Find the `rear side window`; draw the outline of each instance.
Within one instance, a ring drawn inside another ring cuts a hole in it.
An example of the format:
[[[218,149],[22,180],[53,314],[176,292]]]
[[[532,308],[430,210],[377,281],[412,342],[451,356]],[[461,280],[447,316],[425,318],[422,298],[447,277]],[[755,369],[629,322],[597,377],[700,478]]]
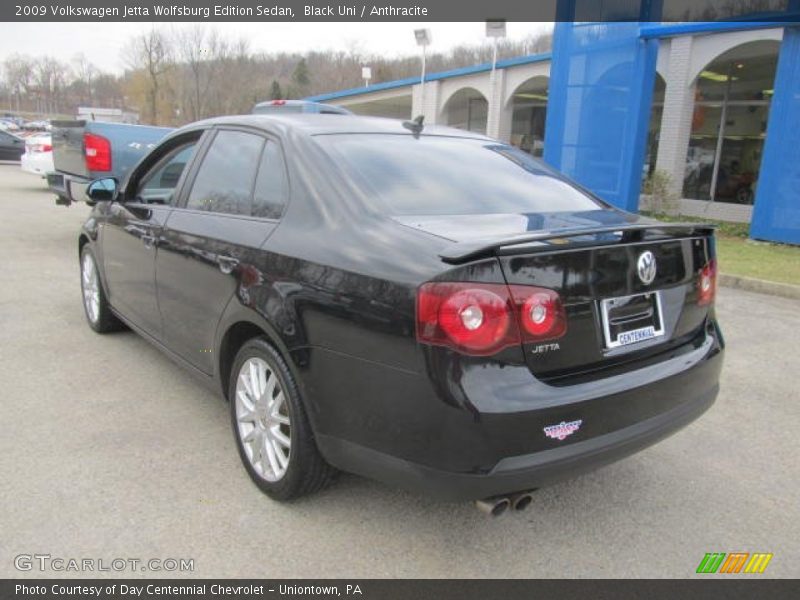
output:
[[[262,154],[254,191],[252,212],[253,216],[272,219],[280,218],[287,200],[287,189],[286,171],[281,150],[277,143],[268,141]]]
[[[497,142],[454,137],[369,134],[344,134],[340,135],[322,135],[315,137],[353,178],[369,188],[382,201],[385,212],[392,215],[421,215],[535,213],[596,210],[603,205],[565,180],[546,165],[511,146]]]
[[[187,202],[187,208],[221,213],[251,215],[252,192],[261,154],[265,141],[262,137],[240,131],[219,131],[215,137],[200,167]]]

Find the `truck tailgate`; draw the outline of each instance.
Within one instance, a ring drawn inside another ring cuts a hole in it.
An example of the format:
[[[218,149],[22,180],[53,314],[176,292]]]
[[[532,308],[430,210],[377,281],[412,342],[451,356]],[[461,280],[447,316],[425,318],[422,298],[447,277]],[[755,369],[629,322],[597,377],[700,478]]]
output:
[[[85,121],[78,120],[62,121],[52,121],[52,138],[54,169],[59,172],[88,178],[89,174],[86,168],[83,146],[83,138]]]

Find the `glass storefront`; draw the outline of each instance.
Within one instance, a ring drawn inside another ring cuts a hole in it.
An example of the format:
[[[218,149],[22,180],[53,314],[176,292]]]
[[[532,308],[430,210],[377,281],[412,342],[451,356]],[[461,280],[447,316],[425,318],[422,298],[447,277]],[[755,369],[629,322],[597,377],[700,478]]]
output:
[[[448,101],[445,108],[446,122],[448,126],[454,127],[483,134],[487,132],[488,103],[485,97],[479,92],[472,88],[465,88],[455,93]]]
[[[753,203],[763,148],[779,47],[777,42],[759,41],[740,46],[726,53],[707,65],[697,78],[695,101],[682,195],[687,198],[747,204]]]
[[[663,110],[665,93],[665,82],[661,75],[656,74],[648,133],[642,177],[643,182],[655,171]]]
[[[543,155],[549,79],[545,77],[535,77],[522,84],[515,92],[512,98],[512,130],[510,139],[511,144],[539,158]]]

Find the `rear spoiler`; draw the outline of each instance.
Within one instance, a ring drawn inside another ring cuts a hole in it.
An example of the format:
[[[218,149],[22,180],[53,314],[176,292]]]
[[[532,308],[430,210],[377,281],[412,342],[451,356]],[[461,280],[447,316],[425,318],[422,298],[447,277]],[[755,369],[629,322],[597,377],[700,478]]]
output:
[[[646,232],[658,232],[662,235],[670,235],[682,231],[689,235],[709,235],[716,229],[716,225],[705,223],[655,223],[648,224],[631,224],[591,227],[566,228],[549,231],[539,231],[493,239],[474,240],[454,243],[443,250],[439,255],[444,262],[451,264],[459,264],[497,251],[511,246],[601,234],[620,233],[622,238],[613,242],[629,242],[643,240]],[[532,252],[552,250],[553,245],[543,245],[539,248],[525,249]],[[609,243],[609,240],[596,240],[592,243]],[[563,245],[559,244],[556,249],[564,249]]]

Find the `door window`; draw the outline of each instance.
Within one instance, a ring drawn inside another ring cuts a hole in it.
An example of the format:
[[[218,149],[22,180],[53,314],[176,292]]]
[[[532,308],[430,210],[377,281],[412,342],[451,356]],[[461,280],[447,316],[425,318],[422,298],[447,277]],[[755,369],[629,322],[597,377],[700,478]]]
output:
[[[139,183],[136,194],[136,201],[154,204],[172,204],[174,200],[174,193],[183,171],[193,155],[196,145],[196,141],[177,148],[154,166],[152,170],[145,174]]]
[[[214,139],[200,167],[187,202],[187,208],[229,214],[251,215],[253,186],[265,141],[262,137],[238,131],[219,131]]]
[[[258,217],[273,219],[279,219],[286,203],[287,195],[287,187],[286,172],[283,158],[279,144],[269,140],[262,154],[254,191],[252,215]]]

